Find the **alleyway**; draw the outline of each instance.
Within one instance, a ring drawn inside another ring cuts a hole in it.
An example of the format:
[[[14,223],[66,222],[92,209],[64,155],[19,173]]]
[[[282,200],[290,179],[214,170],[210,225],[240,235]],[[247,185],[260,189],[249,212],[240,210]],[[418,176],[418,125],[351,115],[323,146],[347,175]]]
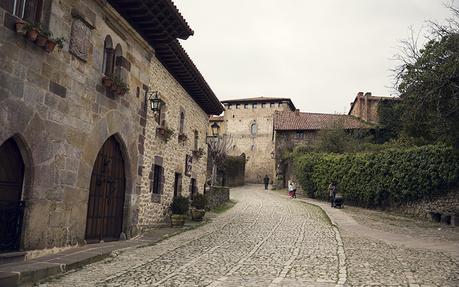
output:
[[[88,266],[39,286],[334,286],[342,284],[356,286],[367,284],[374,284],[398,286],[419,286],[424,285],[455,286],[459,284],[459,273],[458,262],[442,253],[438,252],[409,249],[387,244],[364,236],[344,231],[340,232],[333,226],[320,208],[288,199],[273,192],[265,192],[258,186],[248,186],[232,190],[232,197],[238,204],[203,227],[180,234],[150,247],[136,249]]]

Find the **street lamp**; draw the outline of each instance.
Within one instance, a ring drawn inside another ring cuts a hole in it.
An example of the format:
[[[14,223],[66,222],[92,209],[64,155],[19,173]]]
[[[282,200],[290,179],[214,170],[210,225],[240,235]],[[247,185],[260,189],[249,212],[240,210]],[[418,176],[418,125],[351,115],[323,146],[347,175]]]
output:
[[[212,135],[215,137],[218,137],[219,133],[219,126],[215,121],[211,126],[212,131]]]
[[[151,91],[149,94],[150,107],[153,112],[156,113],[159,111],[160,107],[160,100],[159,95],[160,97],[160,92],[158,91]]]

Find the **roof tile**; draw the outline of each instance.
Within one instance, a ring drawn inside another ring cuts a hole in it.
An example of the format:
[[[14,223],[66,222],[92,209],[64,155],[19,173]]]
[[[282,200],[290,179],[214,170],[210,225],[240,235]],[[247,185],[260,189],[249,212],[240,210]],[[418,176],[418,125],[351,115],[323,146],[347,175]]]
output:
[[[296,112],[283,111],[279,112],[276,112],[274,116],[274,130],[313,130],[330,129],[335,125],[339,125],[346,129],[353,129],[370,128],[370,125],[352,116],[339,114],[328,114],[314,113]]]

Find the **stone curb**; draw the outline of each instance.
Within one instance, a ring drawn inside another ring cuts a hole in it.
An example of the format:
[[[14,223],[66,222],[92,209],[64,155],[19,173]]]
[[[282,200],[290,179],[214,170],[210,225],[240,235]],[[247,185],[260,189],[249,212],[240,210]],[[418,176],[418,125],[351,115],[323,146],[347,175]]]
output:
[[[163,234],[157,238],[139,238],[132,240],[103,243],[102,246],[68,254],[64,254],[67,252],[76,251],[71,249],[63,252],[18,263],[13,263],[0,265],[0,286],[5,287],[9,287],[26,285],[26,286],[41,282],[54,276],[61,275],[71,270],[79,268],[86,265],[100,261],[111,256],[116,252],[125,252],[131,249],[152,246],[164,240],[185,232],[201,227],[210,221],[210,219],[206,219],[194,225],[180,228],[173,232]]]

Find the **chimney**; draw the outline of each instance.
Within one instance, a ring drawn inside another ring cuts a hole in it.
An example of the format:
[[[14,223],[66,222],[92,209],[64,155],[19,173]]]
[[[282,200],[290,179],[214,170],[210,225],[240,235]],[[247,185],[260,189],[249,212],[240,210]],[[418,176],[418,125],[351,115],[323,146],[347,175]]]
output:
[[[362,92],[358,92],[357,95],[357,97],[363,97],[364,93]]]
[[[298,109],[295,110],[295,115],[298,116],[299,116],[300,112],[300,110]]]
[[[367,97],[369,97],[373,94],[370,92],[366,92],[364,96]]]

